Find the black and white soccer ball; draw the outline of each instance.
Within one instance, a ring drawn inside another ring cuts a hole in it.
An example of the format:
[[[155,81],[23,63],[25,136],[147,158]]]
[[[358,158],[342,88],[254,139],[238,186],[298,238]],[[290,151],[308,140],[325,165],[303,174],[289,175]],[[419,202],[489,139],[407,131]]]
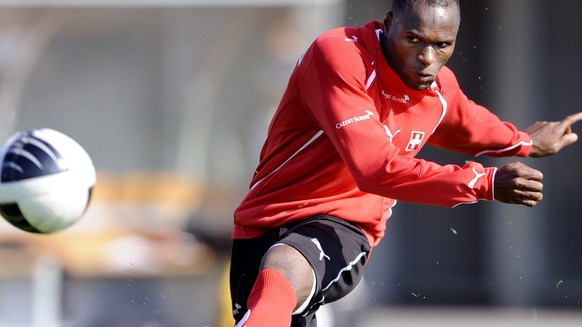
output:
[[[53,233],[69,227],[81,218],[89,205],[92,191],[96,181],[96,174],[94,166],[89,155],[75,140],[64,134],[53,129],[43,128],[18,132],[14,134],[5,142],[0,150],[1,173],[0,182],[0,214],[12,225],[22,230],[33,233]]]

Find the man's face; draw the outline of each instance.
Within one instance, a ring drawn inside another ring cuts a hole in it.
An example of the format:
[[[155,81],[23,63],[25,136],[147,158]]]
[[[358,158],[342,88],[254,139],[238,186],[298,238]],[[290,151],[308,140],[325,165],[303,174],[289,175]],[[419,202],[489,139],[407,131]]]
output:
[[[384,54],[391,67],[407,86],[414,89],[421,90],[428,88],[435,80],[438,73],[453,53],[456,38],[460,23],[460,14],[458,6],[442,7],[433,7],[421,4],[415,4],[408,12],[397,18],[389,11],[384,21],[386,31],[383,49]]]

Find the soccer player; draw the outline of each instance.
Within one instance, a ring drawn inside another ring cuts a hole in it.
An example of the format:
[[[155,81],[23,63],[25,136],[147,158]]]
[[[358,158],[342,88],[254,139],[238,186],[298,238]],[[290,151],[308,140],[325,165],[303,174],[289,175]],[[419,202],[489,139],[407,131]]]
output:
[[[382,22],[373,21],[361,27],[332,29],[320,35],[298,61],[273,119],[248,193],[235,212],[230,276],[233,313],[238,327],[316,326],[315,312],[322,305],[339,299],[351,291],[360,281],[371,250],[384,235],[386,222],[398,200],[449,207],[484,200],[494,200],[533,207],[542,199],[542,173],[517,161],[497,168],[469,162],[463,166],[437,164],[414,157],[425,144],[472,155],[541,157],[552,154],[577,141],[577,135],[571,131],[571,125],[582,119],[582,113],[573,114],[558,122],[537,122],[522,131],[467,98],[462,91],[453,72],[445,66],[453,51],[460,22],[459,0],[395,0]]]

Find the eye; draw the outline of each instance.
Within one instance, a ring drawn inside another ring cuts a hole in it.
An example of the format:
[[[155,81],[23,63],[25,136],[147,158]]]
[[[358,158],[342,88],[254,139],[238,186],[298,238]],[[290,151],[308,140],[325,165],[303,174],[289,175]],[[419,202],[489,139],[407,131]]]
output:
[[[421,42],[421,40],[417,37],[412,35],[408,35],[410,36],[407,36],[407,40],[411,43],[412,43],[416,44]]]
[[[440,49],[444,49],[450,46],[452,44],[449,42],[437,42],[439,43],[435,43],[436,47],[438,47]]]

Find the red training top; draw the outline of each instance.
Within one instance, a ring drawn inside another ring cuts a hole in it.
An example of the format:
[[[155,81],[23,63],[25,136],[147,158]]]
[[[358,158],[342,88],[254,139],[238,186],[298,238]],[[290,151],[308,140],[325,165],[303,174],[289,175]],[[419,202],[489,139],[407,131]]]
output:
[[[493,199],[493,181],[496,168],[486,168],[474,161],[461,166],[443,165],[415,158],[416,154],[426,143],[449,150],[475,155],[486,154],[494,156],[527,156],[532,148],[530,136],[468,99],[462,92],[452,71],[443,66],[432,88],[420,91],[407,88],[384,59],[379,40],[382,24],[374,20],[363,27],[334,29],[319,36],[299,60],[272,121],[249,192],[235,212],[233,239],[255,238],[268,230],[320,214],[329,214],[354,223],[362,229],[373,247],[383,237],[386,223],[397,200],[450,207],[460,204]]]

